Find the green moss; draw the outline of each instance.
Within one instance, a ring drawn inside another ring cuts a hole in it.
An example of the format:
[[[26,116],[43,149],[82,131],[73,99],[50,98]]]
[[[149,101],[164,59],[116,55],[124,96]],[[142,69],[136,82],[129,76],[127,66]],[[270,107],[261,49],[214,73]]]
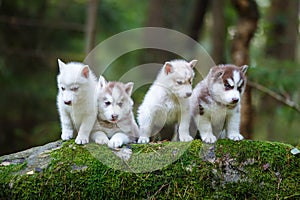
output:
[[[144,145],[136,144],[130,145],[132,153],[130,159],[121,159],[110,149],[104,145],[91,144],[82,146],[76,145],[73,140],[63,143],[63,147],[52,152],[53,159],[48,167],[42,172],[31,175],[13,175],[17,170],[21,170],[25,166],[19,165],[1,167],[1,189],[0,198],[27,199],[286,199],[300,198],[300,186],[299,182],[300,172],[300,157],[290,154],[291,146],[279,143],[251,141],[241,141],[237,142],[226,140],[219,140],[215,146],[202,144],[201,140],[196,140],[190,143],[170,142]],[[144,173],[133,173],[142,171]]]

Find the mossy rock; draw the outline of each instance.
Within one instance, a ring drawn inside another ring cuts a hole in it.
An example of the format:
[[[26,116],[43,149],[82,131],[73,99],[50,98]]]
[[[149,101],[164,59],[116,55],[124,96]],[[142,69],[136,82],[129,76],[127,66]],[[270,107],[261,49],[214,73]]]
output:
[[[214,145],[203,144],[199,139],[189,143],[179,142],[165,142],[153,144],[132,144],[117,150],[113,150],[104,145],[89,144],[85,145],[77,145],[72,140],[65,142],[59,141],[14,154],[0,157],[0,199],[300,199],[300,157],[291,153],[292,146],[283,143],[252,141],[247,140],[235,142],[228,140],[220,140]]]

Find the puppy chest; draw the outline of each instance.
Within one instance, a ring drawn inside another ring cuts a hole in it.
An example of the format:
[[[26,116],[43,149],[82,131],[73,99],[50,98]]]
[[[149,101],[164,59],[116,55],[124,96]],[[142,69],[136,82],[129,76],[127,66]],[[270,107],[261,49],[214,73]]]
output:
[[[207,114],[210,115],[210,119],[213,129],[214,129],[218,132],[222,130],[225,126],[226,121],[228,114],[228,110],[221,106],[215,105],[210,107]]]
[[[179,105],[174,103],[175,102],[170,101],[165,103],[165,109],[167,113],[167,122],[173,122],[177,120],[179,115],[180,115],[180,110],[181,110]]]

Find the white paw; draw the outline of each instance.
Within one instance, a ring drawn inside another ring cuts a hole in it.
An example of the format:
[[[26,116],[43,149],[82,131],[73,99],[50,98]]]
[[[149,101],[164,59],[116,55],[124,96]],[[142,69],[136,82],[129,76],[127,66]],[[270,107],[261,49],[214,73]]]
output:
[[[77,136],[75,140],[75,143],[78,144],[85,144],[89,143],[89,138],[87,137],[81,137]]]
[[[106,144],[110,141],[109,140],[106,135],[100,135],[102,136],[97,136],[95,139],[95,143],[100,144]]]
[[[184,135],[180,135],[179,138],[180,141],[183,142],[189,142],[193,140],[193,137],[189,136],[191,135],[185,134]]]
[[[150,139],[151,138],[147,137],[141,136],[140,138],[139,136],[138,143],[149,143]]]
[[[211,135],[207,135],[207,136],[203,138],[204,137],[201,137],[203,142],[208,143],[215,143],[217,139],[214,135],[210,134]]]
[[[69,140],[73,138],[73,130],[69,129],[64,129],[62,130],[61,139],[64,140]]]
[[[117,148],[122,146],[123,144],[123,140],[122,139],[117,137],[112,137],[114,138],[110,138],[112,139],[108,141],[108,147],[113,148]]]
[[[244,138],[241,134],[237,133],[233,133],[235,134],[229,134],[228,137],[230,140],[239,141],[239,140],[243,140]]]

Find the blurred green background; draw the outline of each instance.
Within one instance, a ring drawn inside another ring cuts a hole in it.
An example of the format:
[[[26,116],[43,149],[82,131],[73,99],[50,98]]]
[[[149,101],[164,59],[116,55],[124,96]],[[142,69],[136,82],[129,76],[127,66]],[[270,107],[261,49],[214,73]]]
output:
[[[190,36],[199,41],[212,56],[216,63],[231,63],[231,45],[239,18],[236,9],[233,5],[234,0],[193,0],[189,1],[179,0],[153,0],[149,1],[137,0],[63,0],[1,0],[0,5],[0,133],[0,155],[10,153],[59,139],[60,135],[60,126],[56,103],[57,88],[56,83],[56,76],[58,72],[57,57],[67,62],[72,61],[83,61],[89,50],[86,44],[95,45],[115,34],[134,28],[149,26],[164,27],[179,31]],[[299,106],[300,98],[300,75],[299,0],[265,0],[249,1],[244,2],[253,2],[257,4],[260,15],[256,32],[250,44],[250,63],[249,78],[252,82],[257,83],[274,92],[287,101],[291,101]],[[295,145],[300,144],[300,113],[257,89],[252,88],[253,132],[250,139],[286,142]],[[122,70],[116,66],[105,75],[108,80],[117,79],[124,72],[135,66],[148,62],[163,62],[177,57],[166,52],[148,49],[144,49],[125,54],[111,65],[122,66]],[[137,107],[142,100],[146,87],[135,92],[133,96]],[[89,27],[95,30],[95,39],[91,44],[88,32]],[[94,15],[95,23],[89,24],[89,17],[93,17],[91,11],[96,7]]]

